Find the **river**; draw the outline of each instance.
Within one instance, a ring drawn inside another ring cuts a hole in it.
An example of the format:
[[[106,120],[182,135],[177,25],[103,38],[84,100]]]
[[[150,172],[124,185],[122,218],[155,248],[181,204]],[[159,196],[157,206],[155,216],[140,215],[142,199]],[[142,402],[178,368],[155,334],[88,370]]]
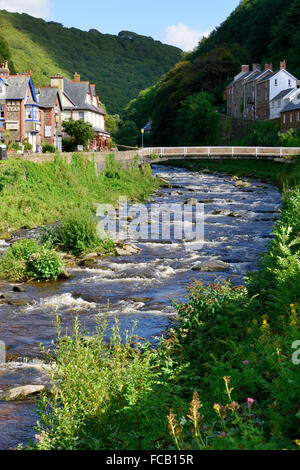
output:
[[[63,282],[25,285],[24,292],[12,292],[13,284],[0,283],[0,291],[6,298],[0,306],[0,338],[8,347],[8,363],[0,365],[0,390],[27,384],[43,384],[47,380],[40,364],[41,357],[40,342],[49,347],[56,334],[54,324],[54,311],[56,307],[64,327],[71,327],[75,317],[79,316],[81,323],[89,335],[94,333],[97,322],[105,315],[112,324],[117,316],[122,330],[131,329],[133,323],[137,321],[136,334],[154,342],[161,336],[175,313],[169,299],[184,300],[187,285],[195,279],[211,282],[216,276],[226,278],[231,277],[234,283],[241,284],[246,273],[257,268],[259,255],[270,240],[272,228],[281,206],[281,195],[279,190],[271,185],[250,179],[251,188],[237,188],[229,176],[201,173],[171,167],[153,166],[153,172],[169,181],[173,187],[160,190],[153,198],[154,207],[159,204],[184,203],[189,197],[205,203],[205,240],[202,249],[197,251],[178,241],[140,241],[136,244],[142,251],[134,256],[102,259],[92,268],[72,268],[73,279]],[[0,401],[0,449],[12,448],[19,443],[24,443],[35,435],[34,426],[35,422],[34,403],[29,401],[9,402]],[[220,260],[228,264],[227,269],[223,273],[204,272],[197,270],[197,266],[207,260]],[[36,236],[37,230],[21,232],[22,237]],[[3,241],[0,250],[6,250],[6,245]]]

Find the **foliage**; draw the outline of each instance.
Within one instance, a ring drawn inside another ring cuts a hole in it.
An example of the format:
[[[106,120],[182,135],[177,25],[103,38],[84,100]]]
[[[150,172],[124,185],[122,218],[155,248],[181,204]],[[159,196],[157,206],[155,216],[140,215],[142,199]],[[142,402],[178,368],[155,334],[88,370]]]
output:
[[[120,113],[126,103],[135,97],[141,89],[151,86],[181,58],[181,50],[172,46],[166,45],[149,37],[133,34],[121,34],[117,36],[101,33],[94,29],[88,32],[73,28],[66,28],[61,24],[54,22],[49,22],[23,14],[12,13],[1,10],[0,15],[0,26],[1,34],[9,44],[10,56],[5,53],[9,59],[13,57],[16,70],[21,73],[32,70],[34,84],[38,86],[49,85],[49,77],[54,74],[60,73],[72,79],[75,70],[81,74],[82,80],[88,80],[95,84],[101,99],[106,105],[109,113]],[[2,49],[0,40],[0,55]]]
[[[176,140],[178,145],[192,146],[207,145],[214,145],[218,143],[220,117],[216,111],[212,106],[212,96],[205,92],[201,92],[190,96],[183,102],[176,119],[175,130]]]
[[[81,145],[87,147],[89,141],[93,139],[95,134],[92,124],[85,122],[82,120],[77,120],[69,119],[62,122],[62,127],[65,132],[71,137],[72,141],[76,146]]]
[[[77,321],[74,326],[74,336],[63,337],[58,324],[59,335],[54,353],[57,358],[57,368],[52,372],[54,385],[51,399],[45,396],[40,403],[40,424],[38,428],[39,438],[35,446],[38,450],[63,449],[82,449],[86,450],[151,449],[155,447],[157,438],[166,436],[166,422],[163,418],[167,414],[170,403],[176,409],[177,400],[170,396],[170,392],[160,379],[161,374],[157,366],[158,358],[147,344],[139,345],[133,331],[126,334],[126,338],[122,338],[117,324],[109,331],[106,320],[98,326],[96,335],[88,339],[80,329]],[[107,335],[111,337],[108,345],[105,339]],[[158,395],[157,384],[158,380],[161,385]]]
[[[10,247],[0,260],[0,276],[11,281],[18,281],[22,282],[30,280],[42,281],[47,280],[56,280],[61,273],[63,268],[63,262],[57,253],[53,250],[38,245],[35,241],[25,239],[16,242]]]
[[[79,210],[74,212],[65,218],[57,233],[57,238],[60,249],[67,252],[71,252],[75,255],[81,254],[89,249],[96,247],[101,243],[96,232],[96,223],[92,219],[90,214],[83,210]]]
[[[298,131],[291,129],[284,133],[279,133],[280,142],[283,147],[300,147],[300,130],[296,130]]]
[[[45,162],[41,164],[17,159],[0,162],[0,193],[1,197],[0,216],[0,232],[8,232],[22,228],[30,228],[62,220],[75,210],[80,208],[91,214],[93,210],[93,203],[108,203],[115,204],[122,195],[133,201],[142,201],[150,196],[153,191],[159,187],[159,181],[152,176],[151,169],[147,168],[141,169],[136,165],[128,169],[122,169],[118,170],[116,177],[108,177],[104,170],[98,175],[95,170],[95,163],[86,159],[81,154],[74,154],[70,165],[56,155],[54,162]]]
[[[42,149],[43,153],[55,153],[56,151],[55,147],[54,146],[49,144],[46,144],[42,146]]]
[[[260,122],[256,122],[250,125],[247,130],[247,134],[239,140],[232,142],[232,145],[239,146],[263,146],[272,147],[281,146],[281,140],[279,135],[280,127],[280,123],[276,120],[269,120],[271,121]]]
[[[116,135],[116,140],[119,145],[127,146],[132,147],[136,147],[139,131],[136,125],[133,121],[125,121],[121,126],[119,130]]]

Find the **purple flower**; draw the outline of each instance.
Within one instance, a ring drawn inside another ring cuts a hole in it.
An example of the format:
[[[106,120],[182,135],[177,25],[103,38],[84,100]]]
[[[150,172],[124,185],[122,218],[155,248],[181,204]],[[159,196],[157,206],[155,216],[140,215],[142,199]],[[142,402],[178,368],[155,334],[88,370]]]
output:
[[[242,363],[245,365],[249,365],[249,361],[247,360]]]

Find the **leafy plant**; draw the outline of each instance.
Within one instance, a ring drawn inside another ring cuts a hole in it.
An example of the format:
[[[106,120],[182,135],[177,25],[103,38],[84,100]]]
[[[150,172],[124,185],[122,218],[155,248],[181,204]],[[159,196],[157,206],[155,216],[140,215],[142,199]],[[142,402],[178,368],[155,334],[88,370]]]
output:
[[[39,281],[48,280],[56,280],[62,272],[63,267],[63,263],[59,255],[54,251],[40,246],[33,240],[24,239],[14,243],[0,259],[0,273],[1,277],[12,281],[21,281],[35,280]]]

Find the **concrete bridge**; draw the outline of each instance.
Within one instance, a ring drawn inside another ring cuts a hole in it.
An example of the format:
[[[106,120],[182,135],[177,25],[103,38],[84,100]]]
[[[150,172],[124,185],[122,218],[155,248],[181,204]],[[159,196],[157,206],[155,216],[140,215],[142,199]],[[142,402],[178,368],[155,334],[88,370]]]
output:
[[[280,162],[291,163],[296,156],[300,154],[300,148],[270,147],[154,147],[152,148],[145,148],[137,151],[141,161],[156,163],[170,160],[183,159],[207,160],[208,159],[214,160],[233,159],[246,159],[271,160]]]

